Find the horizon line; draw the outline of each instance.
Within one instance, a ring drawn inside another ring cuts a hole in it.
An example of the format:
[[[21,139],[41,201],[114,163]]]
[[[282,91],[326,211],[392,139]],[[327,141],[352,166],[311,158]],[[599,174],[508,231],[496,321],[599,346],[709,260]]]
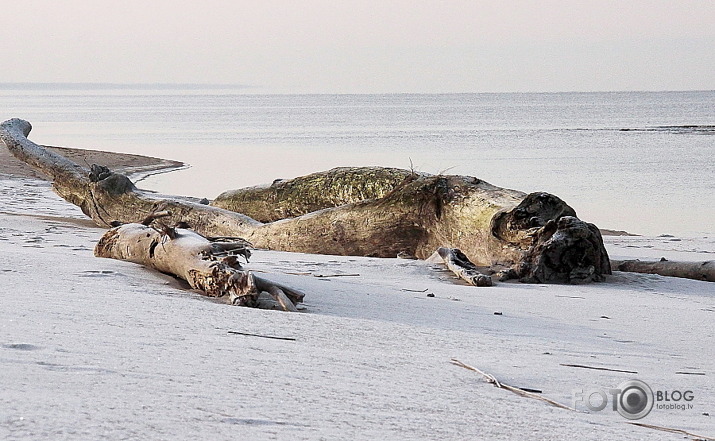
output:
[[[211,83],[179,82],[175,83],[157,82],[153,83],[121,82],[0,82],[0,90],[18,90],[26,87],[31,88],[54,88],[70,90],[88,89],[93,90],[126,90],[131,89],[148,90],[155,89],[172,90],[185,89],[192,90],[229,89],[239,90],[262,89],[270,89],[266,86],[262,86],[234,83]],[[486,91],[414,92],[397,91],[387,92],[321,92],[299,91],[294,92],[286,91],[265,91],[260,94],[305,95],[373,95],[377,94],[384,95],[397,95],[422,94],[426,95],[467,94],[548,94],[571,93],[652,93],[677,92],[713,92],[715,89],[665,89],[653,90],[645,89],[631,90],[623,89],[621,90],[571,90],[549,91],[518,90],[504,91]]]

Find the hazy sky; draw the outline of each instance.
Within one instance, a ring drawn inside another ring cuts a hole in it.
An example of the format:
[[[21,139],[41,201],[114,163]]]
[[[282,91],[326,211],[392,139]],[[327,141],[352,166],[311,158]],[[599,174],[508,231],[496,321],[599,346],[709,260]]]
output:
[[[90,0],[3,1],[0,41],[3,49],[0,82],[238,83],[277,92],[423,92],[657,90],[715,89],[715,0],[520,1],[320,0],[204,0],[184,1],[126,0],[116,1]]]

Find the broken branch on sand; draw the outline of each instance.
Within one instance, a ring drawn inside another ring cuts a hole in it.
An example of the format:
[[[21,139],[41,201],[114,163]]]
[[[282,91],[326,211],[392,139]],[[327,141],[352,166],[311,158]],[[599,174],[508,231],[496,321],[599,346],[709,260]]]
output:
[[[598,367],[576,364],[563,364],[562,362],[561,366],[568,367],[597,370],[616,372],[635,374],[639,373],[637,371],[633,371],[616,369],[602,367]]]
[[[283,337],[266,335],[251,333],[237,331],[233,331],[229,330],[227,334],[246,336],[250,336],[263,338],[270,339],[290,341],[294,341],[298,340],[296,338],[288,337]]]
[[[441,247],[434,253],[442,259],[447,268],[455,274],[459,278],[474,286],[492,286],[492,280],[490,276],[482,273],[480,271],[461,250],[455,248],[453,249]]]
[[[713,282],[715,282],[715,260],[705,261],[684,262],[680,261],[670,261],[662,258],[660,261],[647,261],[635,260],[611,261],[612,270],[617,271],[633,272],[651,274],[656,274],[664,276],[676,277]]]
[[[556,407],[577,412],[578,410],[532,392],[525,389],[512,386],[499,381],[491,374],[484,372],[477,368],[466,364],[456,359],[451,359],[452,364],[453,364],[478,373],[482,375],[488,382],[499,388],[508,390],[518,395],[543,401],[548,403]]]

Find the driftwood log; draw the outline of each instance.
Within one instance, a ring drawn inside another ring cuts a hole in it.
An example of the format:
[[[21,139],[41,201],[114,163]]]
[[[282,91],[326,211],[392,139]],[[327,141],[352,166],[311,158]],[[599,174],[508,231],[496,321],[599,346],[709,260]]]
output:
[[[250,255],[246,242],[240,241],[211,241],[191,230],[171,227],[160,222],[156,228],[150,224],[159,217],[168,217],[171,213],[163,212],[149,217],[142,223],[131,223],[112,228],[105,233],[96,246],[94,252],[96,256],[128,261],[144,265],[162,272],[174,275],[188,282],[191,287],[210,297],[223,298],[228,304],[291,311],[296,311],[295,304],[302,302],[304,295],[298,291],[266,280],[244,270],[237,259],[242,256],[247,260]]]
[[[221,195],[213,207],[174,198],[160,198],[136,188],[127,177],[98,166],[87,169],[28,140],[31,126],[27,121],[12,119],[0,125],[0,137],[14,155],[47,175],[59,195],[78,206],[100,226],[110,226],[114,220],[126,223],[139,222],[157,211],[169,211],[168,225],[183,222],[202,236],[231,236],[244,238],[258,248],[324,254],[390,257],[405,255],[426,258],[439,247],[458,248],[477,265],[504,271],[527,282],[556,283],[578,283],[603,280],[612,270],[597,226],[578,220],[574,210],[558,197],[547,193],[528,194],[495,186],[473,177],[418,174],[403,170],[379,168],[341,168],[287,181],[278,181],[266,188],[254,188],[232,192],[233,204],[229,208],[228,195]]]
[[[696,261],[692,262],[672,261],[662,259],[659,261],[648,261],[634,260],[612,261],[612,269],[615,271],[633,272],[685,278],[704,281],[715,282],[715,261]]]

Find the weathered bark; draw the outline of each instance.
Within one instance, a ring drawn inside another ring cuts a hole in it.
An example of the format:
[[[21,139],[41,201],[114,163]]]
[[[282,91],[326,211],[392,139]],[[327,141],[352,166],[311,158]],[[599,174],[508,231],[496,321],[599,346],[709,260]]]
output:
[[[643,273],[674,277],[686,278],[711,282],[715,282],[715,261],[701,261],[693,262],[671,261],[666,260],[656,261],[624,260],[626,261],[611,261],[613,271],[619,271]]]
[[[212,243],[204,237],[190,230],[185,229],[164,227],[159,230],[137,222],[112,228],[105,233],[96,246],[94,251],[96,256],[128,261],[144,265],[162,272],[174,275],[188,282],[190,286],[210,297],[220,297],[230,304],[244,306],[260,306],[259,295],[267,296],[274,299],[282,310],[295,311],[295,303],[302,302],[304,295],[298,291],[270,282],[244,270],[238,261],[239,255],[246,258],[250,255],[244,243]]]
[[[399,254],[426,258],[439,247],[458,248],[476,264],[501,269],[514,267],[516,276],[528,281],[565,283],[603,280],[603,276],[611,273],[608,257],[596,227],[577,219],[575,211],[558,197],[545,193],[528,194],[494,186],[476,178],[464,176],[432,176],[403,170],[374,168],[364,169],[341,168],[303,178],[279,182],[267,188],[240,190],[231,207],[242,214],[220,208],[171,199],[161,199],[137,189],[126,177],[95,166],[93,173],[55,154],[51,154],[27,139],[31,124],[21,120],[9,120],[0,126],[0,136],[14,155],[49,175],[59,195],[77,205],[99,225],[108,226],[112,221],[139,222],[150,213],[167,209],[173,214],[168,223],[186,222],[192,229],[205,236],[238,236],[247,239],[257,248],[324,254],[394,257]],[[247,216],[246,212],[267,220],[303,213],[308,210],[315,210],[297,217],[264,223]],[[362,174],[365,182],[352,189]],[[271,213],[270,204],[278,208]],[[266,198],[270,203],[257,202]]]
[[[318,172],[296,179],[287,180],[277,179],[269,186],[259,186],[243,189],[226,191],[212,201],[210,205],[244,214],[263,223],[304,215],[316,211],[371,199],[383,198],[401,184],[420,175],[414,172],[394,168],[372,167],[341,167],[325,172]]]

